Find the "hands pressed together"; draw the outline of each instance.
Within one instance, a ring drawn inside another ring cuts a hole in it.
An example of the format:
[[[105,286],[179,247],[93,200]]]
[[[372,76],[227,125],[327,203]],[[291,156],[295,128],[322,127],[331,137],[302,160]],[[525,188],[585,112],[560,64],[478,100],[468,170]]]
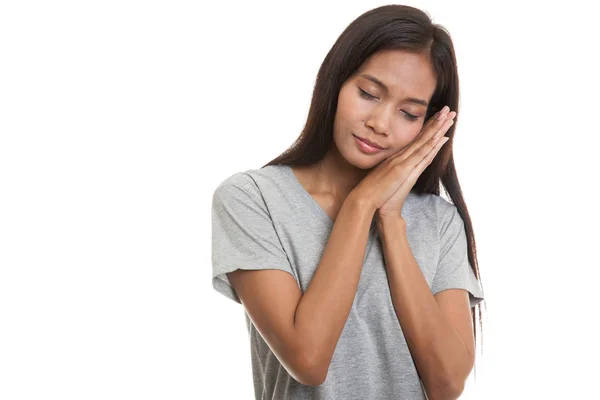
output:
[[[379,219],[392,218],[401,218],[401,209],[408,194],[425,168],[430,165],[440,149],[450,139],[443,136],[453,124],[456,113],[447,106],[432,116],[424,125],[420,133],[411,144],[400,151],[392,155],[375,167],[355,188],[361,197],[370,203],[375,210]]]

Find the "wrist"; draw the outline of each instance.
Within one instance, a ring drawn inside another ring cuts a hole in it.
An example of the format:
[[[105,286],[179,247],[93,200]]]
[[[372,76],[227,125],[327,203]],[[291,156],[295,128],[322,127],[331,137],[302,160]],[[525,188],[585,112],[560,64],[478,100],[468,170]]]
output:
[[[403,220],[404,222],[404,218],[402,217],[401,210],[397,209],[398,210],[387,210],[384,212],[382,212],[382,208],[380,208],[376,210],[376,215],[378,219],[389,221]]]
[[[393,215],[383,216],[377,215],[377,225],[379,232],[381,236],[390,235],[406,234],[406,220],[400,215]]]
[[[373,203],[367,197],[361,196],[359,192],[355,191],[351,191],[344,202],[352,203],[352,207],[360,212],[364,212],[373,217],[377,209]]]

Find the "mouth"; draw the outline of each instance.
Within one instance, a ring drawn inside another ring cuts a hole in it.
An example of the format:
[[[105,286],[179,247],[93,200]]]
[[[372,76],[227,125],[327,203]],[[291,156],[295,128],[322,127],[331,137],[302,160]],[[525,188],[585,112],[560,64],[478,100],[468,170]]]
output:
[[[378,153],[384,150],[383,148],[373,146],[369,144],[368,144],[366,140],[355,135],[353,135],[355,139],[357,145],[361,152],[362,152],[369,155],[373,155]]]
[[[354,135],[353,135],[354,137],[370,146],[370,147],[378,149],[383,150],[384,148],[376,143],[370,141],[364,138]]]

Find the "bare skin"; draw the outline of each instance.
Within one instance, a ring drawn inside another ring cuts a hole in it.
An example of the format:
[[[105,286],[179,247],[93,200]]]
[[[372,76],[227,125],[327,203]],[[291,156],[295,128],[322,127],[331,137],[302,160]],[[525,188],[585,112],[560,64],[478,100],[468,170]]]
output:
[[[429,101],[435,89],[436,81],[427,56],[400,51],[386,51],[374,55],[349,79],[343,84],[338,97],[338,105],[334,122],[334,146],[319,163],[309,166],[293,167],[292,169],[298,180],[306,190],[334,221],[348,193],[367,175],[369,171],[385,159],[407,147],[417,137],[425,122],[426,106],[408,102],[407,98],[411,97]],[[382,146],[386,149],[373,155],[364,154],[358,149],[353,134],[366,138]],[[385,88],[375,83],[362,75],[368,75],[376,78],[384,84]],[[419,117],[414,121],[407,114]]]
[[[334,125],[334,147],[319,164],[292,169],[302,185],[335,222],[319,264],[308,288],[302,293],[294,278],[287,272],[275,269],[251,270],[235,270],[227,275],[253,323],[283,366],[298,382],[313,386],[320,385],[325,381],[330,361],[350,311],[358,285],[368,238],[369,225],[391,179],[404,174],[404,170],[391,168],[390,164],[399,162],[405,148],[415,154],[409,161],[413,165],[428,154],[434,146],[434,135],[441,127],[441,121],[427,127],[421,140],[414,141],[423,127],[427,107],[409,102],[407,98],[417,98],[428,102],[435,88],[435,83],[427,59],[422,56],[400,51],[378,53],[365,62],[357,74],[346,81],[340,91]],[[375,142],[385,149],[375,154],[366,154],[359,150],[354,134]],[[373,168],[377,178],[355,190]],[[359,74],[367,74],[385,83],[385,88],[375,83]],[[418,117],[414,120],[410,119],[407,113]],[[390,228],[385,232],[397,232]]]
[[[322,162],[311,166],[294,166],[292,169],[297,179],[305,189],[334,222],[341,207],[348,195],[355,186],[354,179],[347,186],[343,186],[339,183],[335,186],[329,186],[327,178],[322,176],[322,169],[329,170],[337,168],[335,165],[325,167],[321,164],[330,164],[335,157],[339,157],[339,153],[336,151],[329,153]]]

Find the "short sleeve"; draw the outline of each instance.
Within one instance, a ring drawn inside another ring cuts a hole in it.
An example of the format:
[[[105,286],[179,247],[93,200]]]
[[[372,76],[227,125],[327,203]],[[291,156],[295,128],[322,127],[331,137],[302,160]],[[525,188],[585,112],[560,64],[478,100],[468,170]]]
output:
[[[229,177],[218,186],[213,195],[212,202],[212,282],[214,290],[241,304],[240,300],[230,283],[226,274],[238,269],[250,270],[279,269],[290,273],[295,277],[286,254],[282,246],[261,193],[253,178],[244,173],[240,172]]]
[[[468,252],[466,232],[464,228],[464,223],[456,207],[452,204],[449,211],[446,211],[445,216],[440,225],[440,256],[436,272],[433,281],[431,290],[434,295],[441,291],[454,288],[467,290],[469,292],[470,308],[474,307],[483,300],[483,292],[479,281],[476,277],[474,272],[468,259]]]

